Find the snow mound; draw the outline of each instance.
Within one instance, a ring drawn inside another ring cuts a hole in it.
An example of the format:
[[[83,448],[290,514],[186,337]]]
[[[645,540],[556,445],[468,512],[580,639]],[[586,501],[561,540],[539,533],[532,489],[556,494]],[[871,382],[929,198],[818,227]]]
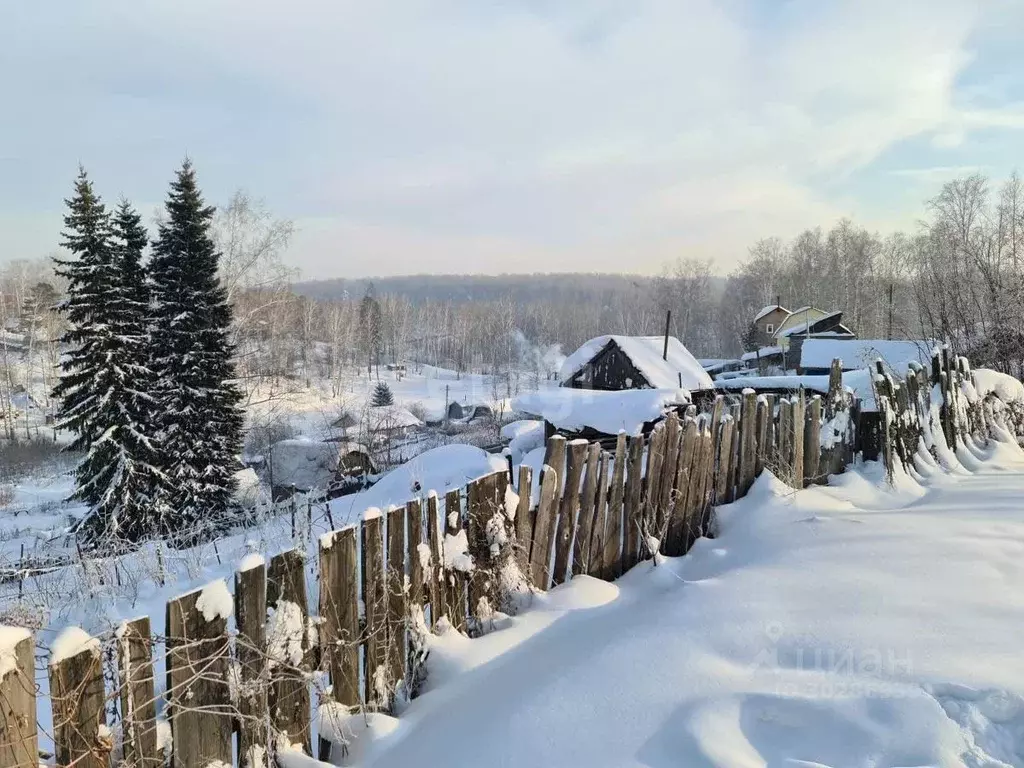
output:
[[[24,640],[31,637],[31,631],[18,627],[0,626],[0,680],[16,668],[17,663],[15,654],[17,645]]]
[[[56,637],[50,648],[50,666],[54,666],[67,659],[86,651],[91,651],[95,654],[99,654],[100,648],[100,641],[90,635],[78,626],[68,626]]]
[[[219,618],[228,619],[233,613],[233,599],[225,581],[221,578],[211,582],[204,587],[196,603],[196,607],[202,614],[205,621],[210,622]]]
[[[689,391],[677,389],[644,389],[617,391],[607,391],[560,388],[523,394],[514,400],[513,407],[518,411],[539,416],[559,429],[575,432],[588,428],[609,435],[615,435],[622,431],[637,435],[645,423],[662,418],[670,408],[690,403]]]

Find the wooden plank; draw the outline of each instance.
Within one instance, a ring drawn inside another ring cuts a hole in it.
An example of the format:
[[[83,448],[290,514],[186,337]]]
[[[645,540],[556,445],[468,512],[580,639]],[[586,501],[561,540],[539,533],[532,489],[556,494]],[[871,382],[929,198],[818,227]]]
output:
[[[480,610],[479,605],[481,599],[486,599],[488,595],[487,582],[488,576],[486,572],[488,556],[488,545],[486,533],[487,522],[491,511],[487,498],[493,494],[493,474],[473,481],[467,485],[467,536],[469,552],[473,559],[475,569],[469,574],[468,591],[468,600],[469,616],[479,618]]]
[[[643,482],[641,520],[640,524],[638,556],[642,559],[653,557],[654,553],[649,551],[648,537],[657,535],[657,507],[660,501],[661,488],[663,484],[662,469],[664,462],[666,438],[666,425],[663,423],[658,425],[650,435],[647,447],[647,459]]]
[[[654,535],[663,541],[666,536],[671,508],[676,489],[677,471],[677,465],[680,447],[681,431],[678,415],[673,411],[665,420],[665,436],[662,451],[663,455],[661,471],[661,478],[658,501],[656,509],[656,517]]]
[[[229,663],[229,642],[227,632],[227,617],[216,610],[203,611],[199,601],[205,592],[215,596],[218,589],[216,583],[167,602],[167,693],[169,718],[172,731],[172,765],[176,768],[200,768],[216,761],[231,765],[233,757],[232,740],[234,713],[226,677]]]
[[[530,565],[530,578],[534,587],[541,590],[547,590],[550,583],[552,541],[555,529],[555,506],[557,502],[556,495],[559,484],[558,472],[548,465],[543,465],[541,479],[540,498],[534,526]]]
[[[95,639],[81,651],[62,659],[51,659],[49,666],[50,691],[53,719],[53,732],[57,766],[74,766],[78,768],[106,768],[113,743],[107,738],[101,740],[99,728],[105,723],[103,671],[99,642]]]
[[[624,529],[623,514],[624,485],[627,450],[627,441],[625,433],[620,433],[617,438],[608,493],[608,504],[602,563],[602,577],[608,580],[617,579],[622,573],[622,541]]]
[[[643,460],[645,441],[642,434],[628,438],[628,459],[624,511],[623,562],[623,573],[634,567],[639,562],[639,539],[641,530],[643,510],[642,503],[643,475]]]
[[[728,455],[726,490],[726,503],[732,503],[736,498],[736,490],[738,479],[738,474],[740,439],[739,406],[731,408],[732,421],[730,449]]]
[[[358,566],[356,532],[353,525],[320,537],[320,573],[319,612],[321,619],[321,643],[322,663],[328,670],[333,693],[333,700],[348,707],[353,711],[360,705],[359,684],[359,652]]]
[[[759,425],[757,419],[757,397],[755,392],[750,391],[743,394],[742,406],[740,418],[740,443],[738,453],[739,460],[736,492],[738,497],[744,497],[749,490],[757,473],[757,439],[759,431]]]
[[[431,614],[431,625],[436,626],[440,617],[449,615],[447,602],[448,592],[444,579],[442,548],[442,533],[440,525],[437,494],[431,491],[427,499],[427,515],[428,535],[431,557],[431,567],[427,577],[428,591],[430,596]]]
[[[670,556],[678,556],[684,553],[689,502],[689,497],[694,485],[691,481],[698,435],[697,424],[694,419],[688,417],[682,427],[679,446],[676,459],[676,478],[673,484],[675,489],[671,503],[670,515],[666,531],[666,540],[663,546],[663,551]]]
[[[610,455],[606,452],[599,449],[599,461],[597,485],[595,499],[591,538],[590,553],[587,563],[590,568],[585,572],[598,578],[605,578],[604,558],[607,530],[606,517],[608,482]]]
[[[814,395],[809,404],[804,422],[804,452],[803,473],[805,484],[815,484],[822,481],[819,470],[821,455],[821,425],[822,403],[820,395]]]
[[[429,548],[421,548],[423,541],[423,524],[421,503],[419,499],[414,499],[406,503],[406,512],[409,586],[408,591],[408,599],[410,608],[414,606],[422,607],[424,603],[424,562],[429,560]]]
[[[26,630],[20,631],[10,627],[0,627],[1,630],[24,635],[13,648],[14,667],[0,678],[0,766],[7,768],[38,768],[39,764],[35,676],[34,671],[34,637]]]
[[[267,688],[266,629],[267,605],[266,566],[262,563],[235,574],[235,607],[237,634],[235,641],[235,655],[239,668],[240,688],[238,700],[239,719],[238,728],[238,752],[242,766],[248,759],[254,767],[262,765],[257,758],[262,756],[264,764],[270,733],[267,724]]]
[[[585,464],[588,445],[586,440],[573,440],[568,445],[566,476],[560,507],[555,550],[555,562],[552,583],[556,586],[564,582],[569,575],[570,561],[580,508],[580,484]]]
[[[387,709],[394,713],[394,696],[399,682],[406,679],[406,616],[405,581],[406,577],[405,516],[405,507],[394,507],[387,512],[387,558],[386,579],[387,601],[386,623],[387,651],[387,677],[386,681]]]
[[[755,416],[755,439],[754,477],[758,477],[766,465],[767,444],[768,436],[768,423],[771,418],[766,398],[757,398]]]
[[[735,422],[730,415],[727,415],[719,433],[719,442],[717,448],[717,453],[715,483],[715,504],[720,505],[731,501],[730,470],[733,437]]]
[[[800,489],[804,487],[804,473],[805,397],[802,387],[793,405],[792,418],[792,476],[796,484],[795,488]]]
[[[268,621],[267,640],[269,649],[282,649],[275,658],[270,659],[270,684],[268,692],[268,703],[271,713],[271,726],[275,734],[286,733],[293,745],[301,745],[305,754],[311,754],[311,705],[307,676],[311,669],[309,654],[310,647],[307,630],[309,612],[305,584],[305,554],[296,548],[271,557],[267,572],[267,604],[274,612]],[[299,658],[284,649],[294,649],[297,643],[301,651]]]
[[[598,484],[598,475],[601,458],[601,447],[599,443],[592,443],[587,446],[584,481],[578,518],[577,532],[574,538],[573,549],[572,572],[573,576],[589,573],[592,569],[591,550],[596,510],[596,500]]]
[[[447,601],[448,615],[453,627],[461,631],[465,631],[467,627],[467,621],[466,574],[456,569],[445,569],[441,572],[448,591]],[[457,539],[463,530],[461,503],[461,494],[459,489],[454,489],[447,492],[445,498],[445,513],[446,547]],[[449,555],[445,554],[444,563],[450,559]]]
[[[716,436],[720,434],[721,428],[720,420],[716,429],[715,423],[709,420],[703,431],[703,437],[704,447],[702,451],[701,490],[697,500],[697,509],[694,518],[696,525],[692,531],[694,540],[708,533],[712,509],[715,485]]]
[[[364,701],[370,710],[383,710],[387,704],[385,685],[387,674],[387,594],[384,572],[383,517],[380,510],[373,510],[365,515],[361,526],[362,542],[362,577],[365,626],[364,640],[365,644],[363,677],[365,686]]]
[[[157,768],[164,763],[157,753],[155,685],[152,657],[151,627],[149,617],[141,617],[124,624],[117,632],[117,649],[122,725],[122,747],[123,761],[126,768]]]
[[[776,412],[779,408],[779,398],[773,394],[768,394],[763,396],[767,404],[766,411],[766,421],[765,438],[763,451],[764,455],[764,466],[778,476],[778,425]]]
[[[519,500],[516,512],[515,528],[516,532],[516,557],[521,571],[525,576],[529,576],[530,553],[533,535],[533,521],[531,517],[532,467],[522,463],[519,469],[517,492],[519,496]]]
[[[784,398],[780,401],[778,421],[776,448],[775,474],[780,480],[789,485],[793,485],[792,478],[788,475],[792,468],[792,436],[793,404],[789,399]]]

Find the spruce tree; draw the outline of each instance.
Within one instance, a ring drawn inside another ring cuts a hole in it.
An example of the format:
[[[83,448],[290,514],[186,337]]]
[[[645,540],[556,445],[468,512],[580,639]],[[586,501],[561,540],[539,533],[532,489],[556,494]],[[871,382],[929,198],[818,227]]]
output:
[[[390,388],[385,382],[378,382],[374,388],[371,397],[371,405],[374,407],[382,407],[394,405],[394,398]]]
[[[153,366],[162,431],[160,448],[167,480],[161,486],[161,507],[167,533],[182,543],[192,542],[211,528],[224,523],[232,502],[242,429],[241,394],[232,381],[235,375],[229,332],[232,311],[217,275],[219,254],[209,233],[214,209],[203,202],[191,163],[186,160],[172,184],[166,203],[166,219],[160,224],[150,267],[153,296]]]
[[[110,346],[104,391],[99,393],[102,404],[96,419],[103,427],[102,435],[92,443],[79,473],[88,482],[79,486],[79,493],[94,506],[82,529],[86,539],[111,544],[121,541],[137,541],[160,534],[162,525],[155,504],[155,495],[161,475],[158,465],[154,399],[152,393],[154,381],[149,359],[149,294],[142,257],[147,241],[147,234],[138,213],[124,200],[112,219],[111,244],[112,285],[109,301],[102,314],[109,333]]]
[[[72,430],[76,436],[68,449],[85,451],[103,432],[104,426],[97,416],[107,368],[106,357],[112,347],[105,312],[112,298],[114,278],[112,264],[109,215],[84,169],[80,167],[72,198],[65,200],[68,211],[64,218],[65,229],[62,244],[73,256],[69,259],[56,261],[56,273],[67,280],[67,298],[60,306],[69,324],[60,341],[66,350],[61,362],[61,374],[52,394],[58,402],[57,428]],[[86,478],[80,478],[80,492]]]

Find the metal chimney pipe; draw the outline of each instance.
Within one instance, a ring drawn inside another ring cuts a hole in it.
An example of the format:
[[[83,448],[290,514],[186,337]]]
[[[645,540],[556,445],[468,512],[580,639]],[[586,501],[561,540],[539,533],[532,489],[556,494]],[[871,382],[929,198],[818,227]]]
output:
[[[671,321],[671,310],[667,310],[666,319],[663,350],[663,359],[667,362],[667,357],[670,325]]]

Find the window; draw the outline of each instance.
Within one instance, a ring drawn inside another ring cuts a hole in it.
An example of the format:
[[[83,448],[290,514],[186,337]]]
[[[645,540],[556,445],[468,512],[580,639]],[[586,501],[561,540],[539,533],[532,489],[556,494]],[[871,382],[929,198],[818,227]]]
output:
[[[767,323],[766,326],[766,333],[769,334],[773,334],[775,329],[773,324],[771,323]]]

